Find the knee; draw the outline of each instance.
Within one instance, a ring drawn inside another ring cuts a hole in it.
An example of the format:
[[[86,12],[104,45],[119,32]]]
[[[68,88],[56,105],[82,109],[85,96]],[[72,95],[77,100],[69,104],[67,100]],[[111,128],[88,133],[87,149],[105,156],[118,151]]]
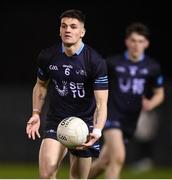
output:
[[[56,174],[57,168],[55,165],[50,165],[52,166],[49,165],[44,168],[40,168],[39,174],[41,179],[48,179],[52,178],[55,179],[56,178]]]
[[[70,172],[70,179],[80,179],[80,178],[77,172],[71,171]]]
[[[99,159],[101,160],[98,162],[98,163],[100,167],[102,170],[106,169],[107,165],[109,164],[109,160],[108,157],[103,157]]]
[[[40,178],[43,179],[53,179],[51,178],[55,179],[56,177],[56,176],[55,172],[49,171],[42,171],[44,172],[40,172]]]
[[[40,176],[39,174],[40,178],[41,179],[50,179],[51,177],[51,173],[44,171],[45,172],[40,172]]]
[[[116,154],[114,158],[110,159],[114,162],[115,159],[116,164],[121,165],[123,165],[125,160],[125,153],[118,153],[120,154]]]
[[[40,172],[40,178],[43,179],[47,179],[56,178],[55,176],[54,178],[54,173],[49,171],[42,171],[44,172]]]

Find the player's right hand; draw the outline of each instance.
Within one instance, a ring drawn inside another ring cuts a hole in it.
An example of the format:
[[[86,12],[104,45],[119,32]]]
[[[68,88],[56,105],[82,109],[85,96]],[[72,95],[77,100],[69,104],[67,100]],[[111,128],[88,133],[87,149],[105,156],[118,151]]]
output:
[[[27,123],[26,129],[26,133],[27,133],[29,140],[31,137],[34,141],[35,140],[35,136],[38,136],[36,137],[40,138],[39,130],[40,124],[40,116],[37,114],[36,114],[32,115],[32,116]]]

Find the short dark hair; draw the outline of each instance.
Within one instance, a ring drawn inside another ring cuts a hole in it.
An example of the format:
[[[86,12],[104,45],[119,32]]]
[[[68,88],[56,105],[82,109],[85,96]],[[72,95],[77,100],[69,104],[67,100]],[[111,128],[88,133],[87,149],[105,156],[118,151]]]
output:
[[[83,23],[85,23],[85,16],[82,11],[75,9],[72,9],[65,11],[61,14],[60,19],[65,18],[63,17],[74,18],[78,20]]]
[[[150,35],[149,28],[145,25],[139,22],[135,22],[137,23],[133,23],[129,25],[126,29],[126,38],[128,38],[132,33],[136,33],[143,36],[148,39],[150,38]]]

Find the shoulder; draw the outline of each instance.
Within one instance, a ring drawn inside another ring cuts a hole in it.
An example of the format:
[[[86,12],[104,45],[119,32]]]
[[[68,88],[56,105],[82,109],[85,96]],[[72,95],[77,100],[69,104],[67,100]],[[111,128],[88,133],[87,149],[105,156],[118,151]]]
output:
[[[85,44],[85,49],[84,50],[86,51],[84,51],[86,55],[90,58],[90,60],[94,62],[104,60],[102,56],[97,52],[99,51],[97,51],[91,47]]]
[[[151,57],[146,55],[145,60],[146,63],[151,69],[155,70],[159,69],[158,70],[160,69],[160,65],[158,61],[155,59]]]
[[[53,56],[54,56],[59,53],[60,53],[60,46],[58,45],[52,45],[51,47],[47,48],[41,50],[38,56],[38,60],[36,61],[38,61],[38,65],[41,66],[45,66],[49,63]]]
[[[52,56],[53,56],[53,54],[57,53],[61,50],[60,49],[59,45],[52,45],[52,46],[41,50],[39,56],[43,57],[48,58]]]

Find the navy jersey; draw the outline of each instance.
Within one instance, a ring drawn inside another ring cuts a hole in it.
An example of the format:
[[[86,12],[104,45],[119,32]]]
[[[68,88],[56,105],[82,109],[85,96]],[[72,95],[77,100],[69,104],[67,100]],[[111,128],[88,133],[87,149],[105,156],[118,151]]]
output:
[[[139,114],[142,107],[142,97],[143,95],[147,96],[152,89],[157,88],[163,86],[163,79],[160,68],[159,64],[148,56],[144,56],[143,59],[135,63],[130,60],[124,55],[117,55],[119,56],[114,56],[107,59],[109,76],[109,89],[108,112],[108,119],[113,119],[119,116],[119,118],[126,117],[130,118],[137,119]]]
[[[81,118],[86,121],[93,121],[93,114],[95,110],[95,105],[94,90],[103,90],[108,89],[108,83],[106,63],[98,53],[87,45],[83,44],[79,51],[69,58],[63,51],[62,45],[56,45],[44,50],[42,50],[38,58],[38,78],[44,81],[49,80],[48,97],[49,95],[49,107],[47,115],[47,120],[50,121],[58,122],[64,118],[71,116],[76,116]]]

